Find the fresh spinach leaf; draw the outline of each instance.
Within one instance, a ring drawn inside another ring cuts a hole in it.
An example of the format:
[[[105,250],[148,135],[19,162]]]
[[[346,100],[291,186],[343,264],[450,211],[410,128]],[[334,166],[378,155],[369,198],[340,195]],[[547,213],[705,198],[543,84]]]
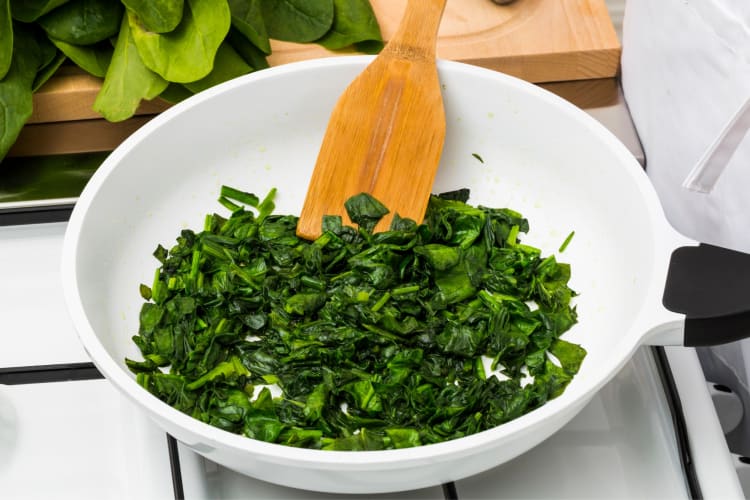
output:
[[[323,0],[0,0],[0,79],[3,83],[2,106],[10,110],[2,122],[2,159],[28,117],[28,90],[35,92],[68,60],[93,75],[106,79],[93,107],[105,118],[117,122],[132,116],[140,100],[151,98],[160,93],[170,102],[178,102],[194,93],[182,83],[196,89],[203,89],[242,74],[270,66],[266,57],[272,52],[270,38],[304,43],[318,41],[332,48],[348,43],[363,52],[377,52],[382,46],[376,21],[366,0],[343,1]],[[29,88],[27,74],[20,78],[19,66],[26,68],[36,67],[36,73]],[[31,49],[15,50],[19,38],[32,41]],[[127,19],[128,33],[123,33],[123,19]],[[10,75],[14,59],[16,68]]]
[[[35,92],[41,88],[57,71],[67,58],[65,54],[59,51],[55,51],[54,57],[38,71],[32,86],[32,92]]]
[[[3,79],[0,80],[0,158],[4,157],[17,138],[25,123],[29,118],[33,110],[33,102],[32,98],[34,83],[37,73],[55,57],[55,48],[49,43],[44,35],[39,33],[35,26],[13,22],[14,36],[13,55],[9,69]]]
[[[266,54],[249,40],[239,31],[233,27],[230,30],[227,40],[230,44],[245,61],[254,70],[264,69],[269,67]]]
[[[84,46],[71,44],[64,41],[49,38],[52,42],[59,50],[79,67],[94,76],[104,78],[113,56],[114,50],[109,41]]]
[[[143,99],[153,99],[166,89],[168,82],[144,65],[140,57],[128,21],[127,16],[123,16],[120,30],[111,61],[108,68],[100,91],[96,98],[93,108],[105,118],[112,122],[122,121],[132,116]]]
[[[333,0],[261,0],[261,7],[264,21],[269,37],[273,39],[300,43],[311,42],[320,38],[330,30],[334,19],[334,5]]]
[[[254,45],[266,55],[271,54],[271,48],[269,39],[262,13],[261,6],[261,0],[229,0],[229,4],[232,17],[232,26],[241,33]]]
[[[146,30],[156,33],[166,33],[172,31],[178,26],[182,19],[185,0],[122,0],[122,3],[138,17]]]
[[[159,95],[160,98],[170,103],[174,104],[183,101],[194,94],[189,90],[182,84],[170,83],[166,89]]]
[[[13,31],[9,0],[0,0],[0,80],[4,77],[10,68],[13,52]]]
[[[21,22],[30,23],[36,21],[39,17],[68,2],[70,0],[10,0],[11,12],[13,18]]]
[[[124,9],[119,0],[70,0],[68,3],[39,18],[37,22],[47,33],[50,37],[74,45],[90,45],[107,39],[117,34],[119,30]]]
[[[353,44],[354,49],[359,52],[367,54],[378,54],[382,50],[384,46],[384,42],[379,40],[364,40],[366,41],[357,42]]]
[[[183,84],[191,92],[196,93],[214,86],[239,76],[249,73],[253,70],[244,60],[232,47],[228,42],[224,42],[219,48],[216,54],[212,71],[205,77],[197,81]]]
[[[26,57],[36,65],[37,71],[32,86],[32,93],[37,91],[51,76],[62,63],[64,58],[55,47],[47,38],[42,31],[33,25],[28,25],[26,32],[33,36],[33,42],[30,38],[26,43],[30,43],[33,48],[25,53],[31,52],[33,56],[27,55]]]
[[[371,6],[369,0],[334,0],[334,19],[332,27],[325,35],[315,42],[326,48],[332,50],[342,49],[358,43],[368,42],[370,47],[369,51],[375,50],[379,42],[382,49],[382,37],[379,25]]]
[[[35,61],[37,65],[37,72],[42,70],[54,62],[59,52],[49,39],[45,35],[43,31],[34,26],[31,30],[34,36],[36,57]]]
[[[24,125],[31,115],[33,109],[32,98],[32,87],[34,74],[25,70],[18,61],[18,57],[14,57],[9,70],[0,82],[0,114],[3,118],[0,122],[0,158],[4,157],[15,141]],[[14,55],[21,52],[16,48]]]
[[[193,82],[207,76],[212,70],[216,52],[228,33],[231,22],[231,16],[228,4],[224,1],[202,0],[186,0],[184,12],[180,24],[171,32],[162,34],[151,32],[144,26],[139,17],[130,11],[127,16],[139,54],[144,64],[167,81],[179,83]]]

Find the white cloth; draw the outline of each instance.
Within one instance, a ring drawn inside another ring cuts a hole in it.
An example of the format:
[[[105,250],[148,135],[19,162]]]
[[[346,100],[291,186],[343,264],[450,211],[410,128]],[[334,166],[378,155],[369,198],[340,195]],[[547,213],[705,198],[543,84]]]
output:
[[[645,152],[648,173],[659,195],[670,223],[680,232],[692,239],[750,253],[750,135],[746,136],[711,193],[707,195],[690,191],[682,187],[683,181],[732,116],[750,96],[750,0],[627,0],[623,25],[622,79],[624,94]]]
[[[647,171],[663,204],[668,220],[678,231],[695,240],[750,253],[750,135],[746,136],[710,194],[692,192],[682,187],[682,183],[737,110],[750,96],[750,0],[626,0],[623,30],[622,82],[624,94],[645,153]],[[750,455],[750,356],[750,339],[717,347],[698,349],[704,371],[711,381],[729,386],[740,396],[746,409],[741,424],[726,436],[732,452]]]

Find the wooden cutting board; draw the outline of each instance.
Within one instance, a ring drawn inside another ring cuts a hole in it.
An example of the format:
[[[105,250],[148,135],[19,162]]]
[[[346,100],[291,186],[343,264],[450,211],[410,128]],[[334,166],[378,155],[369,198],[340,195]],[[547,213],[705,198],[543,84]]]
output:
[[[604,0],[519,0],[507,6],[498,6],[490,0],[449,0],[441,24],[437,47],[438,57],[478,65],[502,72],[536,83],[612,78],[618,74],[621,47]],[[135,117],[120,123],[108,123],[91,109],[102,81],[74,68],[72,72],[60,72],[34,95],[34,113],[8,155],[55,154],[111,150],[152,116],[167,108],[168,104],[158,99],[152,102],[144,102]],[[273,66],[311,58],[336,56],[352,52],[331,52],[317,45],[272,41],[272,53],[268,62]],[[408,0],[370,0],[386,42],[395,31]]]
[[[509,74],[534,83],[614,77],[618,72],[621,46],[608,12],[605,0],[518,0],[510,5],[500,6],[489,0],[449,0],[441,23],[437,48],[438,57],[483,66]],[[273,42],[269,62],[274,65],[312,58],[337,55],[318,46],[278,42]],[[371,0],[384,39],[388,40],[398,25],[408,0]]]

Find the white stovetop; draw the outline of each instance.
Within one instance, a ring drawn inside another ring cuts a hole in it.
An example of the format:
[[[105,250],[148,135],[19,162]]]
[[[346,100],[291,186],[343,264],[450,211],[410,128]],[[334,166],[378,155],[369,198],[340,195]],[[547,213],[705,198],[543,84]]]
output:
[[[122,397],[106,380],[0,386],[0,490],[2,499],[50,498],[91,499],[174,499],[166,435]],[[458,498],[686,498],[688,494],[679,460],[671,418],[649,349],[641,349],[625,367],[568,426],[538,447],[507,464],[479,476],[456,483]],[[65,311],[58,267],[65,223],[0,228],[0,368],[88,361]],[[699,429],[690,438],[705,498],[742,498],[741,491],[693,350],[680,348],[669,351],[680,391],[689,427]],[[282,488],[236,474],[203,459],[186,448],[179,447],[185,499],[270,498],[321,499],[329,496]],[[444,498],[440,486],[429,489],[385,495],[381,498]]]

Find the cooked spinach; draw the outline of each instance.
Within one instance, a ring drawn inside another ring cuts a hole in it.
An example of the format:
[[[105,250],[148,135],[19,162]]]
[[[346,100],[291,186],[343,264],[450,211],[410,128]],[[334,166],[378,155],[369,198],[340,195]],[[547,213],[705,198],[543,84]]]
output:
[[[578,320],[569,286],[570,266],[518,240],[530,228],[527,220],[514,210],[470,206],[466,189],[431,197],[423,224],[395,216],[389,231],[372,234],[371,229],[388,209],[368,194],[355,195],[345,205],[354,227],[344,225],[340,216],[324,216],[322,235],[313,242],[296,237],[297,216],[274,214],[274,190],[264,198],[224,186],[218,201],[230,211],[230,215],[208,214],[202,231],[182,230],[171,249],[159,245],[153,254],[159,263],[152,284],[139,287],[143,299],[138,333],[133,338],[144,360],[125,360],[138,383],[161,400],[205,423],[255,439],[292,446],[331,450],[371,450],[411,447],[454,439],[488,429],[521,416],[562,393],[579,368],[586,350],[559,337]]]
[[[0,126],[0,162],[12,145],[31,113],[28,108],[29,90],[33,95],[66,61],[104,80],[93,109],[109,121],[120,121],[131,117],[142,100],[161,97],[170,102],[177,102],[195,93],[232,78],[268,67],[267,56],[271,54],[271,39],[320,44],[330,49],[340,49],[351,46],[356,50],[372,53],[380,50],[382,43],[378,25],[368,0],[345,2],[325,0],[0,0],[0,105],[10,110]],[[26,48],[15,50],[19,37],[28,38],[33,35],[33,50],[44,47],[43,59],[18,63],[37,70],[30,86],[26,85],[28,74],[21,79],[17,71],[12,72],[13,59],[28,57]]]
[[[575,231],[571,231],[559,248],[558,252],[561,253],[565,251],[565,250],[568,246],[573,238],[575,234]]]

